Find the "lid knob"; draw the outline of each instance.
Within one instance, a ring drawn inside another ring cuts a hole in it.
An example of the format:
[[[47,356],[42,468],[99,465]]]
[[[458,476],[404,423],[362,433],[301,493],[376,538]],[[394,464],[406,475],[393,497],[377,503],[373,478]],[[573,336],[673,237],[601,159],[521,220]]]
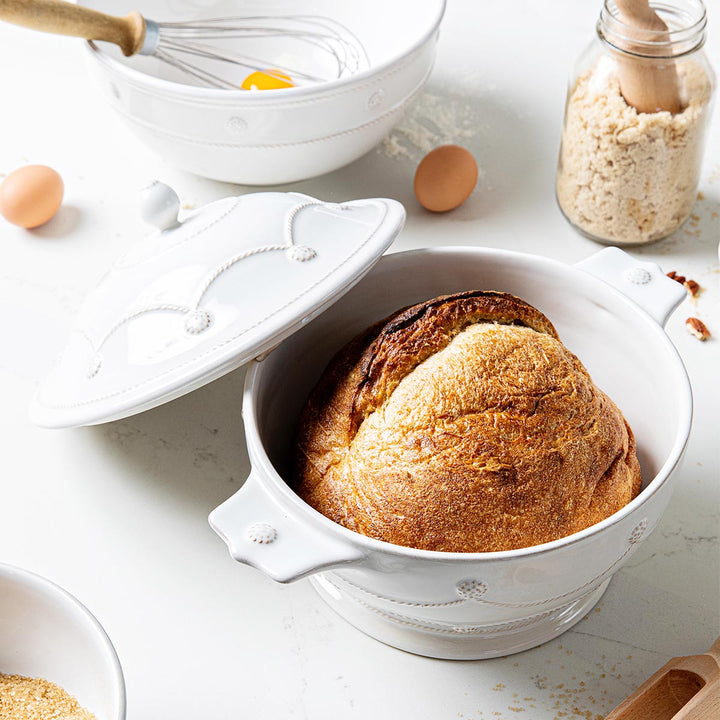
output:
[[[175,191],[167,185],[158,181],[155,181],[141,191],[141,199],[140,212],[142,219],[160,230],[166,230],[179,225],[178,216],[180,208],[180,200]]]

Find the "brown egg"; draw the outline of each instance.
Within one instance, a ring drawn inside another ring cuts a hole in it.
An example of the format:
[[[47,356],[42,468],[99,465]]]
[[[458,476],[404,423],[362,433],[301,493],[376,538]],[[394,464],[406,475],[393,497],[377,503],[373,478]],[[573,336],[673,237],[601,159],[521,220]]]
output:
[[[415,195],[423,207],[434,212],[444,212],[460,206],[472,193],[478,178],[478,167],[473,155],[467,150],[456,145],[444,145],[434,149],[423,158],[416,171],[414,182]]]
[[[52,218],[61,206],[64,189],[63,181],[57,172],[49,167],[41,165],[29,165],[17,169],[8,175],[0,185],[0,214],[11,223],[26,228],[33,228],[43,224]]]

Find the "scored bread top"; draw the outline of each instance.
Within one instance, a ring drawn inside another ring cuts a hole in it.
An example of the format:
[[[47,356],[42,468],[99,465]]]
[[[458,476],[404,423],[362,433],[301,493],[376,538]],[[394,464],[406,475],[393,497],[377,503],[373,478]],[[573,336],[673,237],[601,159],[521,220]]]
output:
[[[562,345],[551,322],[540,311],[511,294],[487,291],[470,291],[436,298],[399,311],[367,329],[342,349],[329,364],[301,414],[295,460],[295,489],[301,497],[324,515],[354,531],[395,544],[431,550],[477,552],[514,549],[553,540],[592,525],[620,509],[639,492],[641,482],[633,435],[617,406],[595,385],[578,359]]]

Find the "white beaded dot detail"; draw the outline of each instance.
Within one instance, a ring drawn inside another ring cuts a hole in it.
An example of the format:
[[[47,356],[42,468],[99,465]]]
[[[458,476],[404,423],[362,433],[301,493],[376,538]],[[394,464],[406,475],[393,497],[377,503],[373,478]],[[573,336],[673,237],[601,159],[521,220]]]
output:
[[[367,104],[368,109],[373,110],[379,107],[383,102],[385,98],[385,91],[382,89],[378,89],[369,96]]]
[[[468,578],[459,581],[456,586],[456,591],[459,596],[467,600],[473,600],[478,601],[484,595],[487,590],[487,586],[484,582],[474,579]]]
[[[247,131],[248,127],[248,123],[244,118],[237,116],[232,116],[225,122],[225,128],[228,133],[232,135],[239,135]]]
[[[292,260],[299,262],[305,262],[314,258],[317,254],[315,250],[307,246],[299,246],[291,245],[287,251],[288,257]]]
[[[198,309],[188,313],[185,322],[185,330],[190,334],[199,334],[206,330],[210,326],[212,319],[210,314],[206,311],[201,309]]]
[[[258,522],[249,526],[247,530],[247,537],[253,542],[259,544],[270,544],[277,539],[277,531],[271,524],[264,522]]]
[[[652,276],[650,272],[644,268],[640,267],[635,267],[627,270],[624,275],[626,280],[631,283],[637,285],[649,284],[652,280]]]
[[[631,533],[629,540],[630,545],[635,544],[641,540],[644,534],[647,527],[647,519],[642,519],[640,523],[634,527]]]

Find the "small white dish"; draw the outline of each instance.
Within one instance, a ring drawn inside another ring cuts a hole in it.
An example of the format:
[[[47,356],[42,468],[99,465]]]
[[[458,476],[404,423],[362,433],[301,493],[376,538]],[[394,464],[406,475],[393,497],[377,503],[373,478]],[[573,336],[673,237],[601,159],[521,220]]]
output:
[[[58,585],[36,574],[20,568],[0,563],[0,673],[43,679],[58,685],[75,698],[83,708],[94,714],[97,720],[124,720],[126,712],[125,688],[122,670],[115,649],[101,625],[85,606]]]
[[[482,248],[437,248],[382,255],[402,228],[405,214],[398,202],[379,198],[332,204],[296,193],[258,193],[216,201],[176,223],[179,202],[167,187],[154,186],[142,214],[159,229],[129,250],[87,299],[62,358],[38,390],[31,411],[35,422],[52,428],[98,423],[131,415],[183,395],[252,359],[243,400],[244,429],[253,472],[240,490],[211,513],[210,521],[235,558],[284,583],[309,575],[321,596],[347,620],[377,639],[412,652],[435,657],[476,659],[509,654],[546,642],[578,622],[599,599],[614,574],[655,527],[670,498],[673,477],[686,445],[692,418],[692,395],[687,372],[662,326],[687,293],[655,264],[637,260],[617,248],[607,248],[573,267],[539,256]],[[641,495],[613,516],[579,533],[542,545],[497,553],[441,553],[396,546],[354,533],[319,514],[292,492],[289,463],[299,410],[328,360],[350,337],[395,310],[438,295],[472,289],[502,290],[522,297],[547,315],[568,348],[579,356],[599,387],[617,402],[635,433],[644,482]]]

